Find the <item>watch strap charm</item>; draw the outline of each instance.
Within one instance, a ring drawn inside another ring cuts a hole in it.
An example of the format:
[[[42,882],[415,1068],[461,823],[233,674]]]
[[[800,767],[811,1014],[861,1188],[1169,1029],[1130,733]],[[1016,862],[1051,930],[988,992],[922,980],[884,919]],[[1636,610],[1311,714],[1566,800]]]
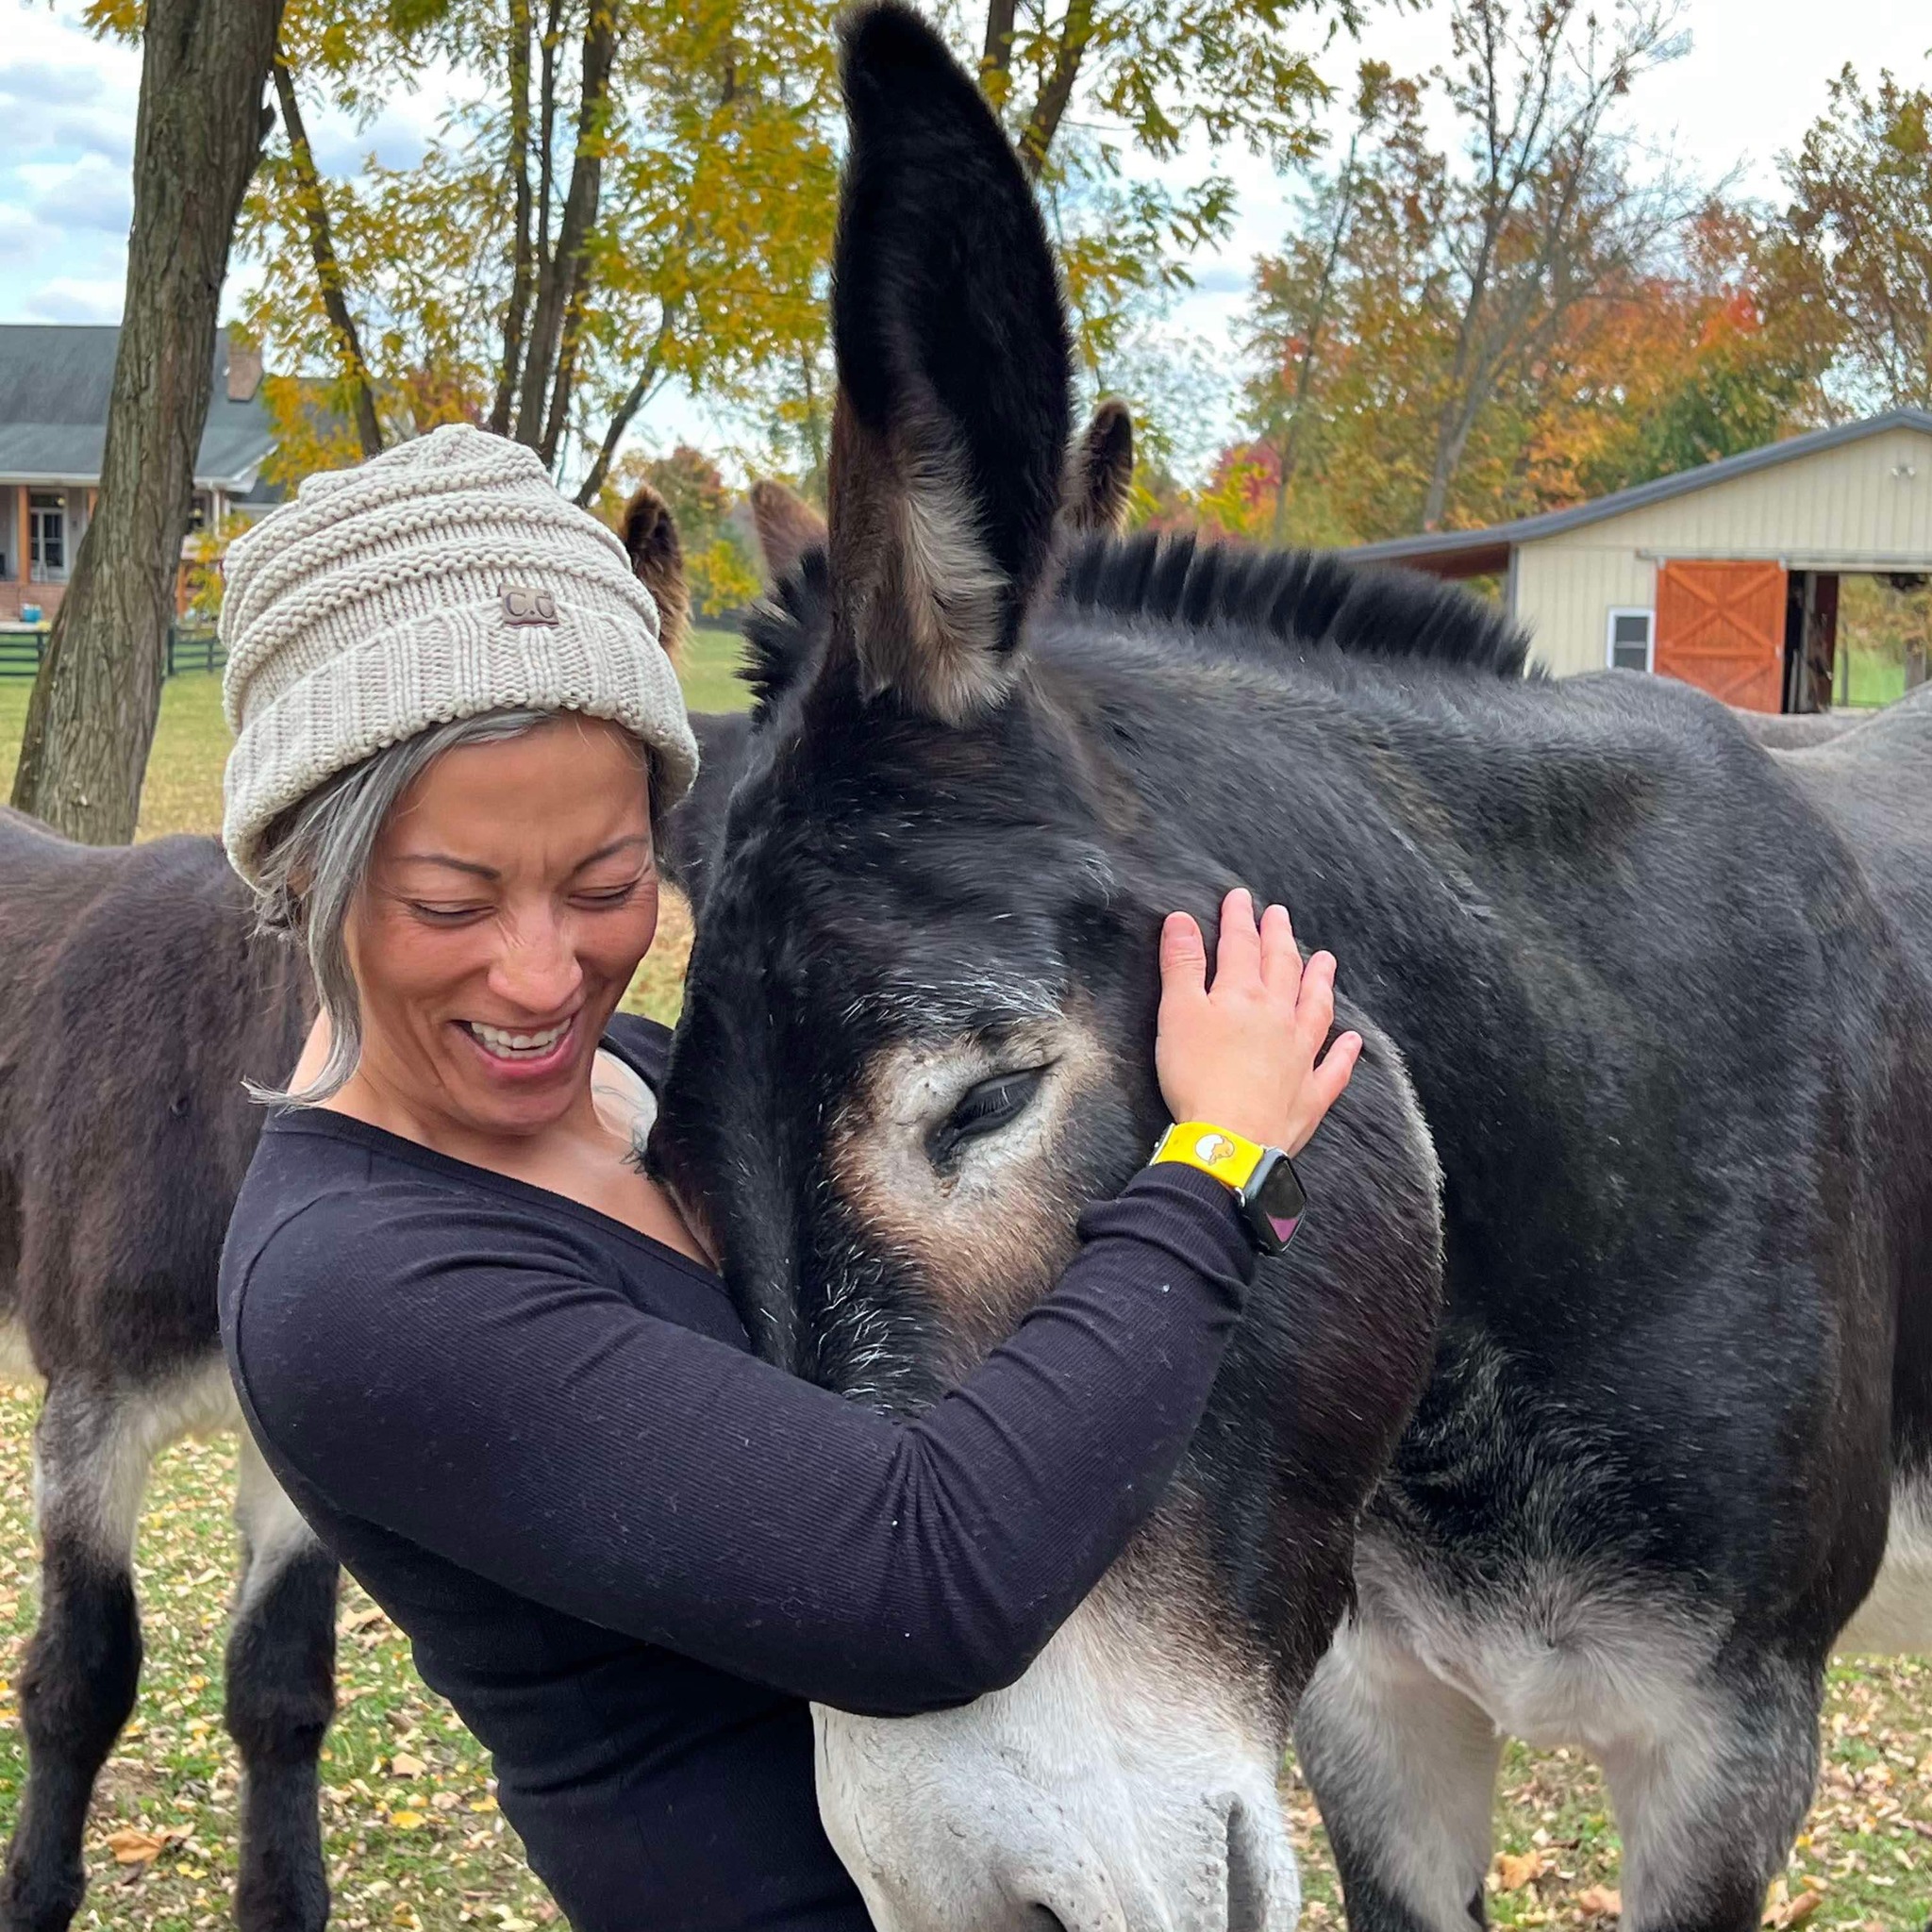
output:
[[[1263,1254],[1281,1253],[1294,1233],[1307,1201],[1288,1154],[1206,1123],[1189,1122],[1171,1124],[1156,1145],[1151,1161],[1189,1165],[1221,1182],[1233,1193],[1252,1241]]]

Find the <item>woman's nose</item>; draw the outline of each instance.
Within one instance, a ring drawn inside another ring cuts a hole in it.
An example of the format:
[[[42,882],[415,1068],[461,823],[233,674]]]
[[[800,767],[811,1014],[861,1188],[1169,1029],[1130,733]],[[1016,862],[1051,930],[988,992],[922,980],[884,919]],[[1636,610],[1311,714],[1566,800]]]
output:
[[[582,982],[583,973],[566,924],[551,914],[518,919],[492,963],[489,979],[492,992],[529,1014],[548,1016],[569,1004]]]

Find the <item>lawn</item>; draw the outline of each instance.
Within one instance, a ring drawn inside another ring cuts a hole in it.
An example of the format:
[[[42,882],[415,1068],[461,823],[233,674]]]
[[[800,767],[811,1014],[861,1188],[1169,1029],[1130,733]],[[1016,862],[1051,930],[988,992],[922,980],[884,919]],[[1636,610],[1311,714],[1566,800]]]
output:
[[[88,1842],[92,1889],[77,1924],[142,1932],[194,1932],[226,1924],[234,1864],[235,1758],[221,1726],[220,1638],[237,1551],[229,1515],[235,1458],[230,1441],[177,1444],[159,1462],[136,1561],[149,1648],[140,1707],[103,1776]],[[484,1755],[411,1670],[406,1644],[375,1606],[350,1587],[340,1616],[341,1708],[324,1762],[325,1816],[339,1928],[444,1932],[470,1925],[525,1932],[558,1920],[496,1810]],[[1932,1910],[1932,1664],[1907,1659],[1839,1666],[1832,1676],[1820,1797],[1766,1922],[1829,1932],[1919,1932]],[[1535,1753],[1512,1745],[1506,1757],[1489,1907],[1495,1926],[1608,1926],[1614,1922],[1617,1843],[1597,1774],[1574,1752]],[[37,1605],[26,1476],[33,1402],[25,1391],[0,1391],[0,1835],[10,1830],[25,1768],[11,1690]],[[143,801],[141,836],[218,826],[225,732],[216,677],[190,675],[168,684]],[[1310,1798],[1289,1766],[1283,1787],[1303,1855],[1311,1928],[1342,1924],[1333,1869]],[[690,922],[674,897],[658,945],[631,992],[635,1006],[673,1017]],[[741,704],[729,633],[699,633],[681,674],[694,708]],[[11,775],[27,686],[0,681],[0,774]]]

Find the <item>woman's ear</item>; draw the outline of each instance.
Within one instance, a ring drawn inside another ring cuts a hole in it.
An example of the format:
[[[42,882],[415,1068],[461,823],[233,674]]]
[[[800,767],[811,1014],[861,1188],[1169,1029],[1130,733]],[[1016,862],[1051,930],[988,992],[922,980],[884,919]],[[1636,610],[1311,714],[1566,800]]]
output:
[[[956,723],[998,701],[1011,680],[1024,614],[1047,575],[1066,467],[1073,355],[1058,277],[1043,224],[1012,147],[975,86],[931,28],[908,8],[887,4],[858,14],[845,28],[842,71],[850,132],[835,259],[834,325],[839,378],[828,486],[833,646],[858,666],[862,690],[893,692],[909,708]]]

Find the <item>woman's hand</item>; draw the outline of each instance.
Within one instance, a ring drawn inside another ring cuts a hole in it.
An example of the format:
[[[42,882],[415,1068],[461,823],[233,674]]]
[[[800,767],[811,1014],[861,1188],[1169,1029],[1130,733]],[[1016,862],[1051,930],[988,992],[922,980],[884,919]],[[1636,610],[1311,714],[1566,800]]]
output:
[[[1191,916],[1176,911],[1164,921],[1159,950],[1162,989],[1156,1050],[1157,1074],[1173,1120],[1209,1123],[1254,1141],[1299,1153],[1349,1080],[1362,1046],[1361,1035],[1343,1032],[1317,1063],[1333,1019],[1334,958],[1318,951],[1303,966],[1285,907],[1269,905],[1257,927],[1250,893],[1237,888],[1224,901],[1211,990],[1204,937]]]

